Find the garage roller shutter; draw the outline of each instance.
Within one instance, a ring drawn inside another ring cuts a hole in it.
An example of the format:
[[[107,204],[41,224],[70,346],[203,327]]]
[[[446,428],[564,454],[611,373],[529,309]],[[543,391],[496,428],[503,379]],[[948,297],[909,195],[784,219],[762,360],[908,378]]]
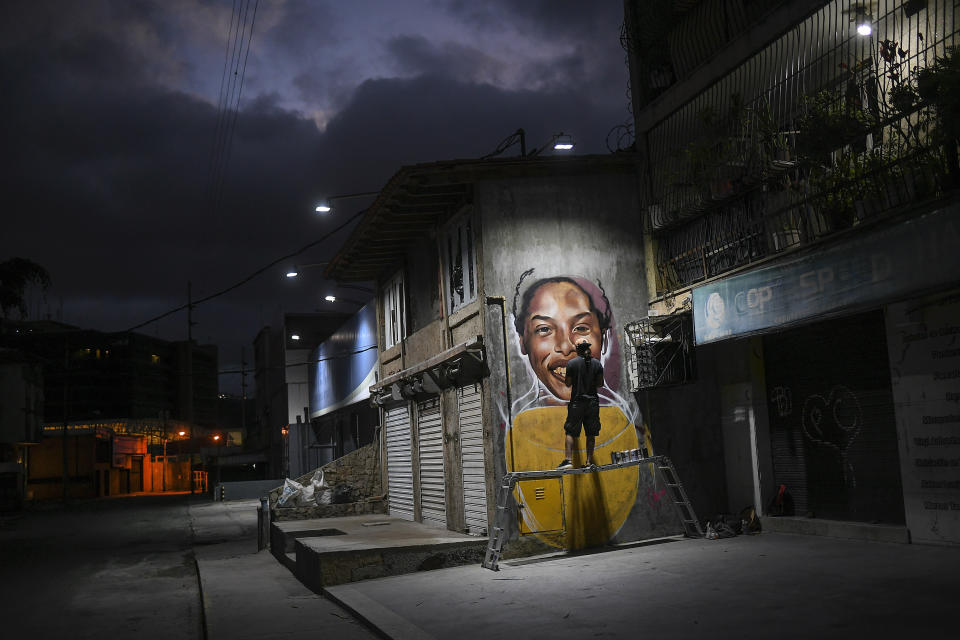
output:
[[[407,520],[414,520],[414,501],[412,467],[410,423],[407,404],[385,410],[385,428],[388,480],[388,502],[390,515]]]
[[[484,462],[484,458],[481,385],[478,383],[459,388],[457,392],[459,410],[462,480],[464,499],[465,522],[468,534],[487,536],[487,501]]]
[[[418,404],[418,423],[420,474],[420,499],[421,515],[423,523],[446,528],[446,520],[444,474],[443,429],[439,401],[436,397]]]

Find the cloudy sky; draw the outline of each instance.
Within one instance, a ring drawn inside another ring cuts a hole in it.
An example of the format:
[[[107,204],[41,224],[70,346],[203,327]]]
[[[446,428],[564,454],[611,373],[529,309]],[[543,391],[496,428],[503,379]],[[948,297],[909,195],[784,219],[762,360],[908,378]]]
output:
[[[0,260],[20,255],[48,268],[54,283],[45,298],[31,296],[31,318],[54,318],[86,328],[113,331],[128,329],[186,303],[188,281],[195,300],[229,287],[270,262],[330,233],[365,202],[348,200],[337,214],[322,218],[313,213],[313,202],[322,195],[377,190],[402,164],[484,156],[518,126],[527,130],[528,146],[539,145],[561,130],[574,135],[578,153],[604,153],[608,130],[627,119],[627,72],[619,42],[621,0],[327,0],[7,0],[0,9],[0,79],[5,97],[0,103],[4,169],[0,175],[4,205]],[[279,265],[229,293],[197,307],[194,338],[220,346],[221,369],[237,368],[241,344],[249,346],[260,327],[275,321],[278,311],[314,311],[333,288],[316,268],[297,281],[286,280]],[[186,338],[186,314],[181,312],[137,330],[169,339]],[[323,261],[348,235],[347,227],[297,260],[302,263]],[[226,95],[233,105],[239,92],[239,112],[224,119]],[[233,392],[236,376],[222,376],[221,389]],[[223,123],[234,123],[229,138]]]

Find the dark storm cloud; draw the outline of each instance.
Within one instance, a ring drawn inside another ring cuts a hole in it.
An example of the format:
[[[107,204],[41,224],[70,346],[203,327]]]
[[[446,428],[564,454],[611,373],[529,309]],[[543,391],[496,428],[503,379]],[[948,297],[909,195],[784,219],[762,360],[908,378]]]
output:
[[[407,36],[394,37],[387,44],[387,50],[398,69],[405,74],[444,75],[464,81],[483,82],[496,81],[506,64],[475,48],[452,42],[436,44],[421,36]]]
[[[622,22],[623,4],[617,1],[584,2],[580,0],[491,0],[481,3],[464,0],[449,0],[445,3],[448,11],[469,25],[491,32],[512,32],[516,38],[540,44],[544,51],[556,49],[560,54],[544,55],[539,61],[528,62],[524,71],[523,84],[534,89],[564,87],[579,90],[601,100],[608,100],[612,92],[619,96],[625,92],[627,74],[623,50],[619,45],[619,31],[611,27]]]
[[[623,14],[623,3],[617,0],[602,0],[591,2],[580,0],[525,0],[521,2],[514,0],[487,0],[481,3],[470,0],[448,0],[445,4],[450,12],[479,27],[490,29],[501,29],[510,28],[540,36],[549,36],[557,40],[570,38],[596,42],[598,38],[605,39],[610,37],[606,30],[610,24],[618,24]]]
[[[291,75],[304,96],[338,92],[337,112],[331,112],[322,131],[311,114],[291,110],[288,99],[250,77],[233,136],[221,199],[215,208],[208,198],[212,145],[218,120],[216,89],[223,58],[211,66],[212,100],[202,98],[193,81],[180,89],[171,79],[196,75],[191,56],[161,2],[84,2],[71,16],[62,3],[12,4],[13,19],[0,25],[0,84],[6,92],[0,106],[5,165],[0,178],[5,203],[4,230],[0,237],[0,260],[17,254],[46,266],[54,280],[49,309],[55,317],[63,300],[64,321],[102,330],[123,330],[184,303],[189,280],[196,299],[223,289],[276,258],[323,236],[363,203],[327,219],[312,215],[312,203],[320,195],[376,190],[403,164],[483,156],[516,127],[525,127],[532,148],[561,130],[574,134],[580,152],[603,152],[606,131],[622,119],[620,103],[605,107],[573,80],[602,73],[579,59],[574,49],[530,63],[524,73],[547,80],[536,88],[508,89],[495,81],[513,66],[470,45],[409,35],[380,42],[405,77],[370,80],[348,76],[328,60],[338,53],[311,45],[318,37],[336,39],[338,27],[326,12],[308,13],[305,3],[284,3],[290,11],[274,22],[264,14],[264,49],[285,52],[261,61],[258,74],[268,74],[272,66],[303,58]],[[195,337],[220,344],[226,367],[279,310],[312,311],[328,285],[315,272],[307,282],[287,282],[278,268],[195,310]],[[223,21],[222,5],[188,2],[191,26],[201,34]],[[185,337],[184,313],[140,330],[170,338]],[[347,236],[347,229],[295,261],[318,262],[331,254]],[[533,22],[536,11],[520,2],[522,23]]]

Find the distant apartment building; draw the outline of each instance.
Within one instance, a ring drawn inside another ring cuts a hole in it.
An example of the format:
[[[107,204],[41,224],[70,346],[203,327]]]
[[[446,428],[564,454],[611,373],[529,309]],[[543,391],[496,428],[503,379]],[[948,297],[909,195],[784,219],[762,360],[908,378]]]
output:
[[[6,323],[0,339],[6,347],[15,348],[33,358],[43,375],[43,440],[31,453],[33,459],[25,470],[28,499],[34,486],[34,498],[60,497],[66,477],[70,496],[91,496],[130,491],[160,490],[169,483],[152,481],[151,456],[165,463],[164,445],[176,442],[180,458],[173,463],[188,461],[182,485],[189,489],[191,448],[199,448],[207,434],[219,429],[218,416],[217,347],[184,342],[171,342],[131,332],[110,333],[82,329],[54,322]],[[72,473],[66,460],[72,455],[75,462]]]

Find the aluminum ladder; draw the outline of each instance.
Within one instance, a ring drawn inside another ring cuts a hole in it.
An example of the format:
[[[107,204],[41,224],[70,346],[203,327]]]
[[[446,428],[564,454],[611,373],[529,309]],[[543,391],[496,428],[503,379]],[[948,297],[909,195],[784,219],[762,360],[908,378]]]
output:
[[[655,473],[659,474],[669,492],[671,500],[677,510],[683,524],[685,536],[702,538],[704,534],[672,463],[667,456],[652,456],[589,468],[540,470],[505,473],[498,491],[494,526],[488,540],[488,545],[482,567],[495,571],[499,570],[498,563],[507,535],[505,528],[508,521],[507,510],[511,503],[511,495],[518,481],[541,478],[554,478],[567,475],[593,473],[646,464],[653,464]]]

